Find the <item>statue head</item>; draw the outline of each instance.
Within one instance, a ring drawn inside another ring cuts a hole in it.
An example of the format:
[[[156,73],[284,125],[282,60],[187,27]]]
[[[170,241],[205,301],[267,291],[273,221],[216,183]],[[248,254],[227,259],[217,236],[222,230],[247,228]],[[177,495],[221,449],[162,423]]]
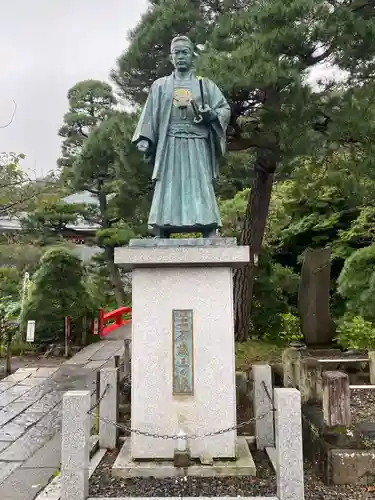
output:
[[[171,46],[171,60],[175,68],[179,71],[186,71],[190,70],[193,64],[194,50],[194,46],[191,40],[186,36],[178,36],[172,39]]]

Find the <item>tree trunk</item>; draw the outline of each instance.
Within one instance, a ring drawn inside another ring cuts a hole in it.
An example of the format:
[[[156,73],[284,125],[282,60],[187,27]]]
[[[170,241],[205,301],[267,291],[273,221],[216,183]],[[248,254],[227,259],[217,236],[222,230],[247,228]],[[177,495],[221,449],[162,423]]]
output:
[[[121,277],[120,272],[118,268],[114,262],[114,249],[111,247],[107,247],[105,250],[106,259],[110,273],[111,281],[114,289],[114,293],[117,305],[120,307],[124,306],[126,302],[126,295],[124,290],[124,286]]]
[[[114,248],[111,246],[104,247],[104,252],[108,267],[117,305],[120,307],[124,306],[126,300],[126,296],[119,269],[114,262]],[[111,226],[108,216],[108,210],[106,194],[103,189],[103,179],[99,178],[97,182],[98,197],[102,222],[102,229],[109,229]]]
[[[264,95],[262,115],[262,128],[264,137],[263,146],[257,149],[254,167],[254,178],[250,194],[240,241],[240,245],[248,245],[250,249],[250,263],[243,268],[237,269],[234,274],[234,304],[235,326],[235,337],[237,341],[245,341],[249,333],[251,306],[255,278],[256,278],[257,263],[265,231],[271,195],[274,174],[280,157],[280,134],[281,112],[281,93],[277,87],[266,87],[264,91]]]
[[[266,172],[260,169],[259,160],[257,156],[255,167],[255,175],[249,197],[243,228],[240,239],[240,244],[250,246],[250,264],[243,267],[236,269],[234,273],[234,302],[235,336],[236,340],[241,342],[246,340],[249,330],[251,304],[256,273],[256,263],[260,252],[266,225],[272,189],[273,175]]]

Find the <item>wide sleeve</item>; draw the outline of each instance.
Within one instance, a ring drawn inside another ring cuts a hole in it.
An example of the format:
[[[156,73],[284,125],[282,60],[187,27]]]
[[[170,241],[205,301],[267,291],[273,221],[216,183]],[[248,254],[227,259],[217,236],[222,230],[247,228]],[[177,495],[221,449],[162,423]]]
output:
[[[146,102],[144,106],[132,139],[132,143],[136,143],[143,139],[148,139],[151,143],[155,149],[158,141],[158,118],[157,99],[158,87],[155,81],[151,88]]]
[[[213,130],[215,142],[219,156],[224,156],[226,149],[226,134],[231,115],[231,109],[226,99],[220,90],[214,82],[207,80],[206,82],[208,93],[210,97],[210,105],[215,114],[215,119],[210,122]]]

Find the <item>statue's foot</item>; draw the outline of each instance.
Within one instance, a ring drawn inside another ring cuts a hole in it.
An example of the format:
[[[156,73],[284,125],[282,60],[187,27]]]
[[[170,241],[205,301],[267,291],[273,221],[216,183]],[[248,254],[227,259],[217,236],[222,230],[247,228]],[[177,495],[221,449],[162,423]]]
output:
[[[161,228],[160,231],[159,235],[161,239],[169,239],[171,234],[170,231]]]
[[[203,238],[213,238],[217,237],[217,232],[216,227],[215,229],[211,229],[204,231],[202,231],[202,234]]]

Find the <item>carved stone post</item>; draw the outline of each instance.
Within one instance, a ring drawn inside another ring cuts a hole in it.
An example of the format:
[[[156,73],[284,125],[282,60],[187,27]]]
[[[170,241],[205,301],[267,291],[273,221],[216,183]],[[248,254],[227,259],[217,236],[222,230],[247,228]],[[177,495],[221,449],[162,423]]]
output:
[[[323,373],[323,414],[324,422],[328,427],[341,426],[350,426],[351,422],[350,403],[350,395],[349,378],[347,374],[337,371],[328,371]]]

